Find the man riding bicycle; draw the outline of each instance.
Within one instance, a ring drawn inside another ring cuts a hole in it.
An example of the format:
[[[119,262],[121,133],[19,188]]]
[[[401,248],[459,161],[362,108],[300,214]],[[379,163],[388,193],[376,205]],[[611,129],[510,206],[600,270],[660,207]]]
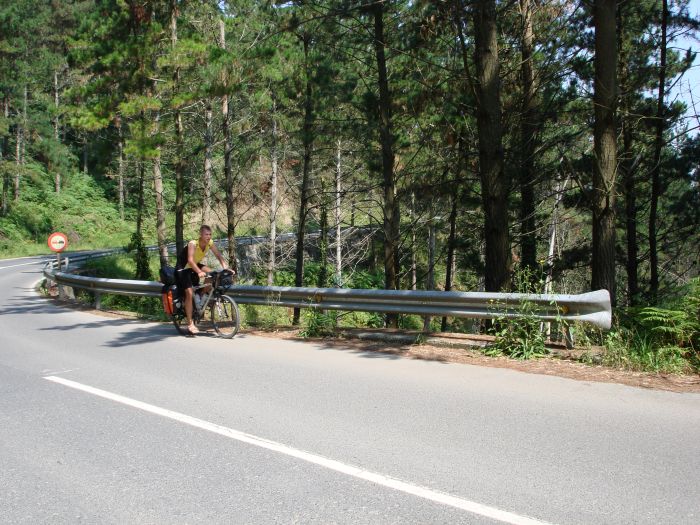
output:
[[[206,225],[201,225],[198,240],[192,240],[178,253],[175,276],[177,286],[184,301],[184,307],[189,334],[196,335],[199,331],[193,321],[193,286],[199,285],[199,279],[206,277],[206,273],[212,270],[201,263],[209,250],[215,255],[224,270],[228,270],[228,265],[216,247],[212,239],[212,229]]]

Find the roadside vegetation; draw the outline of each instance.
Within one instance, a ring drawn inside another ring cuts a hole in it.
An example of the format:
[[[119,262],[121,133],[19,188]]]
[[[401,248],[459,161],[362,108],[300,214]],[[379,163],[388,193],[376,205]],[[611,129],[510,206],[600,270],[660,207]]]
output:
[[[437,2],[399,0],[372,2],[161,2],[15,0],[0,4],[0,257],[48,253],[46,237],[56,229],[67,233],[71,249],[130,247],[130,255],[98,262],[91,270],[105,276],[154,279],[170,243],[181,249],[204,222],[232,247],[245,234],[265,235],[271,242],[227,252],[228,263],[248,283],[300,286],[503,292],[511,290],[573,294],[608,289],[615,309],[615,327],[608,335],[572,327],[578,343],[590,343],[589,361],[632,369],[681,372],[697,370],[697,279],[700,274],[700,138],[690,76],[697,54],[698,20],[689,0],[628,2],[549,0]],[[487,327],[469,320],[326,312],[263,306],[241,308],[250,327],[293,326],[307,337],[331,334],[345,325],[483,334]],[[547,355],[550,348],[532,306],[524,303],[520,321],[497,319],[489,329],[496,340],[488,352],[521,360]],[[157,301],[103,297],[103,305],[159,317]],[[159,262],[148,246],[159,246]]]
[[[695,279],[687,286],[678,290],[673,299],[658,307],[619,308],[614,311],[614,327],[607,332],[577,324],[572,326],[578,348],[582,351],[580,361],[589,365],[641,372],[683,374],[700,374],[700,279]],[[553,356],[545,333],[546,325],[536,318],[536,308],[527,302],[522,305],[522,319],[497,319],[486,332],[494,336],[493,343],[484,350],[484,355],[523,360]],[[345,328],[383,328],[386,316],[377,313],[324,311],[309,308],[303,310],[297,333],[302,338],[335,337]],[[240,305],[243,327],[268,331],[293,329],[293,309],[284,307]],[[102,298],[102,307],[108,310],[127,311],[152,320],[168,321],[157,298],[124,297],[105,294]],[[83,271],[95,276],[132,279],[136,266],[132,255],[116,255],[90,261]],[[346,285],[352,288],[377,288],[383,277],[380,272],[358,270]],[[529,293],[537,284],[529,272],[516,272],[515,288],[522,293]],[[423,318],[413,315],[403,315],[398,318],[399,328],[414,331],[423,331]],[[315,286],[321,269],[318,263],[310,263],[305,266],[304,286]],[[294,269],[277,270],[274,286],[292,286],[294,281]],[[450,326],[450,331],[469,332],[475,327],[473,320],[455,320]],[[266,285],[266,274],[260,270],[245,281],[249,284]],[[95,300],[90,293],[76,290],[77,299],[86,303]],[[150,256],[149,263],[152,274],[156,276],[159,266],[158,256]],[[554,335],[561,344],[563,323],[554,323]],[[440,332],[440,318],[432,319],[430,332]]]
[[[89,175],[77,171],[65,178],[65,190],[59,194],[55,193],[47,174],[40,165],[33,165],[25,171],[26,179],[22,200],[13,205],[5,215],[0,215],[0,256],[4,258],[50,254],[46,241],[51,232],[60,231],[68,236],[70,250],[105,248],[124,246],[128,243],[132,229],[131,221],[121,219],[118,211],[99,182]]]

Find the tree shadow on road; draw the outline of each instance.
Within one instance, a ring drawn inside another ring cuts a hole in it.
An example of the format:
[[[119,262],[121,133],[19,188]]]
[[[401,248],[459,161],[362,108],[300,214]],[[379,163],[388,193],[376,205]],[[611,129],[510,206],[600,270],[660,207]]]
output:
[[[350,352],[364,358],[371,359],[400,360],[404,358],[439,362],[447,364],[452,362],[439,353],[429,350],[422,346],[403,343],[374,341],[363,339],[317,338],[299,338],[296,334],[297,330],[286,333],[274,332],[274,333],[258,330],[247,332],[251,335],[295,341],[312,345],[319,351],[338,350]]]
[[[120,327],[120,332],[117,337],[109,341],[105,341],[101,346],[116,348],[135,346],[141,346],[169,339],[194,342],[198,339],[218,338],[210,327],[204,326],[201,332],[196,336],[184,336],[178,333],[174,326],[170,323],[166,323],[139,319],[131,319],[108,314],[103,314],[109,316],[84,323],[64,324],[40,328],[41,331],[56,332],[78,331]],[[80,309],[92,314],[97,318],[101,315],[90,309]]]

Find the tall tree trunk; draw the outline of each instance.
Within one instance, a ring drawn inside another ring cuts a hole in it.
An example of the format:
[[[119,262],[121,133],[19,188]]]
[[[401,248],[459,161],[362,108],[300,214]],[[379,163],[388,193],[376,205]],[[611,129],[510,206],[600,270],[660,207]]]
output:
[[[150,274],[148,256],[143,239],[143,217],[145,209],[145,197],[144,192],[146,161],[142,148],[142,152],[139,159],[139,176],[138,197],[136,223],[136,231],[132,239],[132,245],[136,251],[136,271],[135,278],[138,280],[149,280]],[[146,121],[145,112],[141,110],[140,117],[140,139],[145,141],[146,133]]]
[[[341,205],[342,187],[341,183],[342,179],[341,162],[341,142],[339,138],[337,141],[335,178],[336,185],[335,198],[335,224],[336,230],[335,234],[336,240],[336,259],[335,282],[335,287],[343,288],[342,277],[342,255],[341,222]]]
[[[503,168],[503,157],[499,65],[495,0],[478,0],[474,13],[476,61],[477,119],[481,189],[485,220],[484,226],[485,244],[485,291],[496,292],[507,288],[511,269],[511,258],[508,217],[508,203],[509,183]]]
[[[426,283],[426,290],[434,290],[434,277],[435,255],[435,226],[431,220],[428,229],[428,271]],[[425,332],[429,332],[430,330],[431,317],[429,316],[424,317],[423,330]],[[431,217],[432,215],[432,209],[431,211]]]
[[[620,163],[624,178],[625,204],[626,241],[627,249],[626,268],[628,287],[628,295],[629,305],[633,306],[637,304],[639,300],[638,265],[637,215],[635,169],[636,163],[632,158],[632,139],[629,121],[622,124],[623,148],[623,158]]]
[[[521,266],[534,271],[537,266],[537,243],[535,213],[535,176],[534,172],[535,136],[537,131],[536,114],[536,91],[533,72],[533,52],[534,46],[532,0],[520,0],[522,27],[521,50],[521,78],[523,89],[522,114],[521,118],[520,179],[521,204],[520,209],[521,235]]]
[[[650,263],[650,294],[652,302],[656,303],[659,286],[659,278],[657,236],[657,226],[658,204],[662,191],[660,179],[661,158],[664,142],[663,136],[665,127],[665,96],[667,49],[667,29],[669,13],[668,8],[668,0],[662,0],[661,40],[660,45],[660,58],[658,79],[658,91],[654,156],[651,177],[652,178],[648,235],[649,239]]]
[[[453,283],[455,267],[456,229],[456,224],[459,196],[454,192],[451,197],[452,204],[449,219],[449,224],[450,228],[448,240],[448,248],[446,264],[446,270],[445,291],[451,291]],[[447,317],[443,317],[441,324],[441,331],[446,331],[447,327]]]
[[[124,149],[124,132],[121,117],[117,117],[115,122],[118,132],[118,164],[117,168],[118,186],[118,193],[119,211],[121,220],[124,220],[125,216],[124,214],[125,196],[124,174],[125,170]]]
[[[138,236],[142,237],[143,218],[145,203],[144,189],[145,173],[145,159],[142,155],[139,161],[139,179],[138,194],[137,205],[136,228],[136,232]]]
[[[58,72],[54,71],[53,79],[54,99],[54,103],[55,115],[53,125],[54,123],[54,138],[56,143],[58,144],[60,140],[59,133],[59,95],[58,76]],[[61,175],[60,170],[56,169],[54,174],[55,192],[60,194],[61,186]]]
[[[25,83],[23,90],[23,100],[22,123],[22,134],[21,151],[20,155],[21,159],[21,162],[24,166],[26,157],[25,153],[26,151],[27,134],[28,126],[28,87]]]
[[[417,269],[416,246],[416,230],[417,226],[416,222],[415,203],[415,194],[412,190],[411,195],[411,204],[410,213],[411,235],[410,258],[410,274],[409,272],[410,281],[409,286],[411,290],[417,290]]]
[[[556,238],[558,223],[558,214],[559,206],[563,198],[569,179],[568,179],[562,184],[561,182],[557,184],[554,209],[552,214],[549,231],[549,236],[548,253],[546,261],[546,274],[543,294],[551,294],[553,290],[553,278],[554,258],[556,243]]]
[[[175,209],[175,227],[176,247],[178,254],[184,246],[184,182],[185,160],[186,158],[183,145],[183,126],[181,113],[179,107],[176,107],[174,111],[174,118],[176,137],[176,151],[174,167],[176,188]],[[178,39],[177,30],[177,26],[179,11],[177,0],[171,0],[170,20],[171,38],[172,49],[176,48]],[[178,92],[180,79],[180,68],[176,66],[173,75],[173,88],[175,95]]]
[[[592,289],[604,288],[610,292],[612,303],[615,304],[615,187],[617,156],[615,119],[617,100],[616,74],[617,64],[616,0],[595,0],[594,7],[595,42],[595,56],[594,109],[595,113],[594,136],[595,165],[593,174],[592,203],[593,234],[592,261]]]
[[[158,246],[159,250],[160,266],[162,267],[168,265],[166,222],[163,194],[163,183],[161,169],[161,146],[158,144],[153,162],[153,172],[155,196],[156,208],[156,229]],[[158,134],[159,128],[160,114],[156,111],[155,120],[155,134]]]
[[[2,215],[5,216],[8,212],[8,204],[10,188],[10,181],[8,172],[4,172],[3,175],[2,200]],[[0,154],[0,158],[4,159],[7,155],[9,159],[9,135],[4,135],[2,142],[2,153]],[[6,95],[3,99],[3,112],[5,120],[9,121],[9,100]]]
[[[277,108],[273,104],[271,160],[270,197],[270,250],[268,262],[268,286],[274,285],[274,278],[276,263],[276,219],[278,211],[278,162],[277,139],[277,120],[275,114]]]
[[[22,129],[21,124],[16,125],[16,127],[15,161],[16,167],[13,184],[13,201],[18,203],[20,195],[20,177],[22,162],[21,154]]]
[[[624,22],[623,8],[626,4],[622,3],[617,6],[617,25],[619,33],[619,76],[620,80],[621,128],[623,150],[619,162],[624,182],[626,239],[626,264],[628,299],[628,304],[632,306],[636,305],[639,299],[638,270],[637,221],[636,182],[634,174],[636,162],[633,158],[633,141],[629,99],[633,94],[629,83],[630,76],[628,56],[628,48],[631,44],[627,39]]]
[[[569,180],[568,177],[562,185],[561,181],[557,184],[554,209],[552,214],[549,232],[549,238],[548,253],[545,268],[545,280],[543,294],[548,295],[553,293],[554,256],[555,252],[558,223],[558,216],[559,206],[563,198]],[[541,323],[541,330],[546,332],[547,337],[551,337],[552,322],[547,322],[545,328],[545,323]]]
[[[84,174],[88,174],[88,153],[89,139],[86,133],[83,137],[82,163],[82,170]]]
[[[26,139],[27,117],[28,93],[28,89],[26,85],[24,85],[23,92],[23,105],[21,121],[16,125],[16,143],[15,160],[17,168],[15,172],[14,180],[13,197],[14,202],[18,202],[20,197],[20,189],[21,173],[24,162],[25,143]]]
[[[314,136],[313,125],[314,116],[313,111],[313,90],[309,60],[309,53],[310,35],[306,32],[303,36],[305,79],[306,84],[305,91],[304,118],[302,130],[303,159],[302,170],[302,179],[300,189],[300,203],[298,219],[296,253],[295,280],[295,286],[299,287],[303,286],[304,258],[304,242],[306,221],[308,212],[309,189],[311,166],[311,160]],[[300,308],[295,308],[293,312],[293,324],[298,326],[300,317]]]
[[[224,86],[226,91],[222,99],[222,111],[224,143],[224,170],[226,189],[227,233],[229,263],[229,267],[235,271],[237,270],[235,228],[235,213],[234,184],[232,167],[231,163],[232,143],[229,116],[229,105],[228,86]],[[219,20],[219,44],[222,49],[226,49],[225,24],[223,20]]]
[[[351,199],[350,207],[351,211],[350,216],[350,226],[353,227],[355,226],[356,210],[355,194],[353,190],[350,195],[350,201]]]
[[[317,286],[321,287],[326,287],[328,283],[328,249],[329,245],[328,240],[328,209],[327,186],[324,174],[321,174],[320,217],[320,237],[319,241],[320,261],[320,267]]]
[[[384,8],[383,3],[375,3],[373,8],[374,20],[374,43],[378,74],[379,100],[379,132],[382,155],[382,167],[384,198],[383,207],[384,251],[385,289],[399,289],[398,259],[400,210],[396,193],[394,141],[392,126],[391,96],[388,83],[388,77],[385,53],[386,42],[384,32]],[[389,313],[386,318],[387,326],[398,327],[398,315]]]
[[[213,167],[213,134],[212,132],[213,118],[212,104],[211,99],[207,99],[205,111],[205,148],[204,171],[202,206],[202,223],[210,226],[211,212],[212,177]]]

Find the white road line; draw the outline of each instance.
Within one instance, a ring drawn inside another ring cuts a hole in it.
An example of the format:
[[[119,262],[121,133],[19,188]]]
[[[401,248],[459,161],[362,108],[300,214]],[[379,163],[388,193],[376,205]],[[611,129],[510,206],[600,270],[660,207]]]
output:
[[[419,486],[318,455],[300,450],[272,441],[216,424],[99,389],[55,376],[46,376],[44,379],[103,398],[167,418],[235,440],[293,457],[348,475],[441,504],[453,507],[502,522],[517,525],[546,525],[546,522],[505,511]]]
[[[22,266],[32,265],[39,264],[45,264],[46,260],[41,260],[32,262],[28,263],[25,263],[13,265],[8,266],[0,267],[0,270],[10,268]]]

